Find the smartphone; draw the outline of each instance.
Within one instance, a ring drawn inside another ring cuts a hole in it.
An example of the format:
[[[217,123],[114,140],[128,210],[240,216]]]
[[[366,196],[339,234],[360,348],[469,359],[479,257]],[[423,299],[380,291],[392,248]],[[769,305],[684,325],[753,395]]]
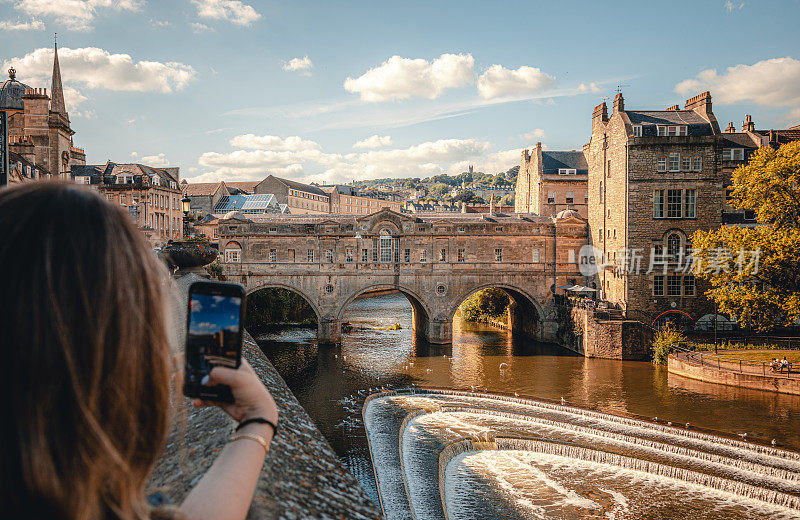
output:
[[[215,365],[237,369],[241,362],[242,336],[242,324],[245,308],[245,291],[243,286],[238,284],[210,281],[197,281],[189,287],[185,357],[185,369],[184,394],[189,397],[211,401],[228,402],[234,401],[230,387],[224,385],[206,386],[201,383]]]

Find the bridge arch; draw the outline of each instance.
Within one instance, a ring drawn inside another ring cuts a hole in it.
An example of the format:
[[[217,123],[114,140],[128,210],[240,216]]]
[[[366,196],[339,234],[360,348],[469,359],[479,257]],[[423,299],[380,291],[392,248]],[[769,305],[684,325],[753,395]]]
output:
[[[488,282],[474,286],[454,297],[446,318],[451,325],[456,312],[462,303],[468,298],[479,291],[490,288],[496,288],[502,290],[508,295],[510,300],[508,313],[509,319],[509,327],[512,333],[520,333],[540,340],[543,334],[543,322],[545,314],[539,301],[528,291],[513,285],[502,283]]]
[[[361,287],[352,292],[339,308],[335,318],[340,322],[348,306],[357,298],[371,291],[388,290],[394,290],[399,292],[405,296],[409,302],[412,308],[412,322],[413,332],[419,336],[427,339],[431,313],[430,308],[422,297],[414,291],[408,288],[395,284],[372,284]]]
[[[287,290],[300,296],[307,302],[314,312],[317,320],[318,326],[323,320],[324,315],[316,300],[307,294],[302,290],[296,287],[286,284],[278,282],[267,282],[248,287],[245,294],[249,295],[260,290],[274,288]]]

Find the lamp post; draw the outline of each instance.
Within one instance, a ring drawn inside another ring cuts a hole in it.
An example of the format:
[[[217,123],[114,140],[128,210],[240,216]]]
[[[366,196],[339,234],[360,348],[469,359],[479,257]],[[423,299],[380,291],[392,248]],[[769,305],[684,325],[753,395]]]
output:
[[[181,200],[181,206],[183,214],[183,235],[184,237],[188,235],[187,230],[188,232],[188,217],[189,213],[191,200],[186,193]]]

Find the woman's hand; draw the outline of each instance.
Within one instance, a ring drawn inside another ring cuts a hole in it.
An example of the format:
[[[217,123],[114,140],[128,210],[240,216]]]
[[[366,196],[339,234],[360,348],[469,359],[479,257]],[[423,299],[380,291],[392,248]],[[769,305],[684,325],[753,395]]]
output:
[[[247,361],[242,358],[240,367],[236,369],[221,367],[214,367],[210,372],[208,381],[204,386],[226,385],[230,387],[234,398],[234,403],[225,403],[210,401],[205,401],[197,398],[192,401],[194,407],[216,406],[220,408],[236,421],[241,422],[251,418],[262,417],[277,423],[278,419],[278,413],[276,405],[272,397]]]

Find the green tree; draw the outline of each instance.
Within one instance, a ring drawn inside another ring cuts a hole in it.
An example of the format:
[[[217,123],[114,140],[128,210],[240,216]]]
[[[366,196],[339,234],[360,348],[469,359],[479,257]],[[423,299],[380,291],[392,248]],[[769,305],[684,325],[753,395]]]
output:
[[[498,204],[502,206],[514,206],[515,203],[514,198],[514,193],[511,193],[504,196],[499,200]]]
[[[476,292],[470,296],[462,303],[460,307],[462,318],[467,321],[477,321],[480,319],[494,319],[501,318],[505,314],[509,304],[509,297],[503,290],[495,288],[488,288]]]
[[[686,342],[685,336],[673,328],[672,324],[668,323],[656,332],[653,341],[653,364],[662,365],[667,364],[667,358],[671,347]]]
[[[450,186],[446,184],[442,183],[436,183],[431,186],[428,191],[430,195],[437,197],[443,197],[450,191]]]
[[[765,146],[757,150],[749,162],[733,172],[732,204],[735,208],[755,211],[760,225],[752,228],[726,226],[710,231],[696,231],[692,237],[693,255],[696,260],[695,271],[700,277],[710,281],[712,287],[706,294],[716,302],[720,311],[730,314],[743,325],[749,324],[761,331],[796,323],[800,316],[800,223],[800,141],[784,145],[777,150]]]

